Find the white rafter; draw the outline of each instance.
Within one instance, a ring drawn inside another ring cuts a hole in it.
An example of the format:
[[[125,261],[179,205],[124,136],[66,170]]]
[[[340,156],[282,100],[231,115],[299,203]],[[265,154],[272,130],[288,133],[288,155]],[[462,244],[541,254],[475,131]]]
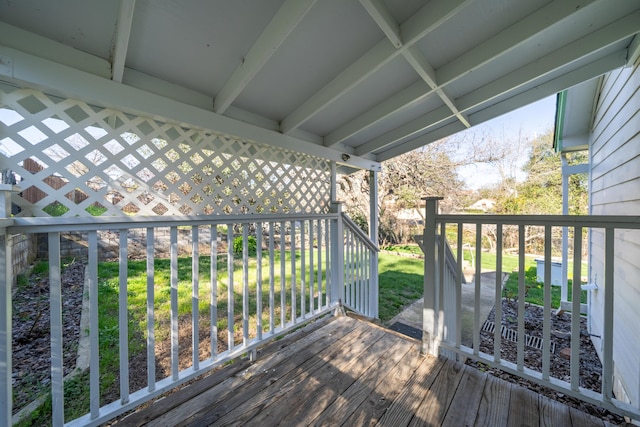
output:
[[[436,80],[435,70],[434,70],[422,53],[416,46],[412,46],[412,47],[403,52],[403,56],[420,76],[440,98],[463,125],[468,128],[471,126],[466,116],[462,114],[452,98],[447,94],[445,89],[439,86]]]
[[[587,6],[597,0],[568,0],[553,2],[541,8],[479,45],[434,72],[433,80],[439,83],[441,87],[516,49],[523,43],[552,25],[559,23],[577,10]],[[356,118],[353,122],[345,124],[325,138],[325,145],[333,146],[374,125],[383,119],[404,108],[391,98]],[[410,39],[415,40],[417,30],[409,28],[415,28],[417,19],[410,19],[402,27],[404,35],[410,33]],[[413,92],[413,98],[414,102],[424,98],[434,91],[432,87],[423,92]]]
[[[563,0],[552,2],[537,10],[480,44],[469,50],[467,54],[461,56],[440,67],[436,72],[438,82],[442,85],[448,84],[476,70],[482,66],[514,50],[518,49],[521,44],[550,27],[558,24],[578,10],[581,10],[593,3],[600,2],[608,0]]]
[[[320,111],[402,53],[403,50],[415,43],[426,34],[445,22],[449,19],[461,8],[473,1],[471,0],[441,0],[430,2],[400,26],[404,41],[404,45],[400,49],[396,49],[386,40],[382,40],[340,74],[332,81],[319,91],[281,122],[281,131],[285,134],[300,126]]]
[[[564,89],[606,73],[612,69],[625,65],[626,52],[618,51],[562,75],[502,101],[495,103],[490,106],[471,115],[470,119],[473,125],[486,121],[548,96],[554,95]],[[433,131],[383,151],[376,156],[378,161],[383,162],[411,150],[418,148],[464,129],[463,125],[457,121],[438,128]]]
[[[327,147],[333,147],[340,144],[357,133],[369,128],[382,122],[400,110],[411,107],[416,103],[420,102],[426,98],[430,93],[429,88],[424,81],[419,80],[386,100],[385,102],[379,104],[325,136],[324,143]]]
[[[385,147],[401,140],[413,137],[418,134],[423,133],[431,127],[435,127],[447,120],[451,118],[452,114],[448,107],[441,106],[388,132],[357,147],[354,153],[367,153],[375,151]]]
[[[112,67],[112,80],[119,82],[122,82],[125,67],[125,63],[132,26],[133,17],[135,6],[135,0],[121,0],[120,2],[118,19],[116,27],[115,44],[113,52]]]
[[[463,113],[499,97],[515,91],[566,65],[579,60],[595,51],[612,44],[628,36],[640,31],[640,11],[629,15],[590,34],[566,45],[554,51],[475,90],[457,99],[457,104]],[[360,155],[382,149],[415,134],[422,134],[429,128],[434,126],[433,117],[428,113],[401,126],[357,148],[355,154]],[[436,114],[440,122],[448,118]],[[443,111],[437,108],[433,113]]]
[[[452,112],[466,127],[470,127],[468,120],[458,109],[453,99],[443,89],[438,86],[436,79],[435,71],[422,52],[414,45],[402,50],[402,55],[418,74],[449,108]],[[373,19],[393,44],[398,48],[402,46],[401,40],[400,27],[394,19],[386,6],[379,0],[360,0],[361,3]]]
[[[640,31],[640,10],[601,28],[544,56],[525,66],[511,72],[459,98],[458,103],[463,111],[468,110],[525,85],[553,71],[587,56],[598,50],[615,43]]]
[[[246,55],[241,63],[223,87],[215,98],[214,111],[220,114],[224,113],[231,104],[277,50],[316,2],[316,0],[286,0]]]
[[[395,47],[399,48],[403,45],[400,31],[400,27],[393,17],[384,3],[380,0],[360,0],[360,2]]]

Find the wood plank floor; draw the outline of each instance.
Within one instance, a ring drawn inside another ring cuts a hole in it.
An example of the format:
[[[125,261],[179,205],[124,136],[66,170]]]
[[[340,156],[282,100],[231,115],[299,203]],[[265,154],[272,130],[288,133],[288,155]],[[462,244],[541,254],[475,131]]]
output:
[[[241,362],[233,364],[119,421],[117,426],[271,426],[275,425],[354,426],[374,425],[389,426],[591,426],[606,427],[608,423],[520,387],[488,375],[468,366],[447,359],[420,356],[418,342],[375,325],[348,317],[329,317],[309,325],[289,336],[270,344],[260,351],[256,363]]]

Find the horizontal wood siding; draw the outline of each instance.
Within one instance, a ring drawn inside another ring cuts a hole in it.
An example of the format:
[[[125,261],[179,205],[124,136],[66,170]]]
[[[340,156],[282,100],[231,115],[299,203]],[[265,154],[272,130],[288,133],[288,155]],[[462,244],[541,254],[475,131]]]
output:
[[[595,215],[640,215],[640,62],[633,67],[628,67],[609,73],[603,80],[593,125],[590,151],[591,159],[591,213]],[[633,405],[640,406],[640,331],[637,327],[640,322],[640,232],[630,231],[616,231],[615,250],[614,349],[614,362],[616,378],[614,389],[620,399],[620,385]],[[605,257],[604,230],[595,228],[591,233],[590,280],[598,284],[599,290],[591,292],[591,332],[595,335],[602,335],[604,304],[604,261]],[[602,351],[600,338],[594,337],[597,351]]]

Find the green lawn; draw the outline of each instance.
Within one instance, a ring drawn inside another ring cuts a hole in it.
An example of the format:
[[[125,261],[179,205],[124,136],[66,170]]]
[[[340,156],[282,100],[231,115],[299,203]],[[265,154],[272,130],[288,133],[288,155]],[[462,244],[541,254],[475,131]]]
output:
[[[400,311],[398,310],[422,296],[422,288],[423,260],[393,255],[392,252],[414,255],[422,253],[417,245],[395,245],[384,248],[388,251],[380,255],[379,271],[380,275],[380,302],[379,313],[381,321],[387,321]],[[525,260],[525,300],[531,304],[543,305],[544,299],[543,285],[536,281],[536,260],[542,257],[526,255]],[[512,298],[518,295],[518,274],[519,259],[518,255],[502,254],[502,271],[510,274],[505,284],[505,296]],[[496,254],[484,252],[481,255],[481,266],[482,270],[496,271]],[[559,307],[561,288],[554,285],[551,289],[552,306],[555,308]],[[571,296],[573,265],[571,260],[568,266],[569,292]],[[464,259],[470,262],[472,258],[471,251],[464,249],[463,254]],[[581,274],[583,279],[587,277],[587,264],[583,262]],[[581,291],[581,302],[586,303],[586,291]],[[474,262],[476,255],[474,250],[473,254]]]
[[[423,281],[424,267],[423,260],[421,259],[384,253],[379,253],[379,317],[382,322],[386,322],[392,318],[408,305],[423,296]]]
[[[118,386],[117,375],[119,368],[119,337],[118,308],[120,291],[119,286],[119,264],[115,262],[101,262],[98,266],[98,287],[100,378],[101,395],[109,391],[117,391]],[[130,260],[127,269],[127,292],[129,343],[129,358],[146,351],[147,323],[146,297],[147,293],[147,278],[146,261]],[[170,259],[155,259],[154,264],[155,321],[154,334],[157,343],[170,339]],[[68,421],[89,412],[89,393],[88,374],[84,373],[65,384],[65,419]],[[200,336],[206,336],[210,328],[209,302],[210,290],[210,256],[199,257],[199,326],[202,331]],[[191,318],[192,300],[192,261],[190,257],[178,258],[178,311],[180,317]],[[218,273],[217,277],[218,309],[217,328],[223,335],[222,340],[226,343],[227,315],[227,254],[219,256],[217,261]],[[234,278],[234,330],[238,331],[242,326],[242,261],[237,254],[233,264]],[[249,260],[248,278],[250,295],[249,335],[251,339],[257,334],[256,258]],[[280,252],[274,255],[274,327],[281,325],[281,299]],[[263,261],[262,327],[264,331],[269,331],[269,301],[268,256],[264,256]],[[285,322],[291,321],[291,254],[287,251],[285,255]],[[31,418],[21,422],[18,426],[44,425],[51,416],[51,398],[45,404],[36,410]],[[297,262],[296,316],[301,315],[300,298],[300,262]],[[308,305],[309,271],[306,275],[306,304]],[[236,336],[235,345],[241,344],[241,339]],[[323,305],[326,298],[324,291],[321,295]],[[317,291],[316,275],[313,283]],[[317,308],[317,297],[313,302]]]

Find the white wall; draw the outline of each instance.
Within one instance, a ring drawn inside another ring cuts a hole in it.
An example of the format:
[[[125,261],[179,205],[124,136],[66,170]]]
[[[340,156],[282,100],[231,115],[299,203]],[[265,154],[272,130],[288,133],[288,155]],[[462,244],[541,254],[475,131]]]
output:
[[[635,65],[614,71],[604,77],[597,104],[590,145],[591,167],[591,214],[596,215],[640,215],[640,60]],[[617,231],[615,244],[614,337],[614,367],[616,375],[614,392],[618,398],[625,400],[623,394],[636,406],[640,406],[640,230],[632,231]],[[602,327],[604,287],[604,235],[603,230],[591,230],[590,282],[597,282],[600,289],[591,293],[591,333],[601,336]],[[602,350],[600,338],[593,338],[598,352]]]

